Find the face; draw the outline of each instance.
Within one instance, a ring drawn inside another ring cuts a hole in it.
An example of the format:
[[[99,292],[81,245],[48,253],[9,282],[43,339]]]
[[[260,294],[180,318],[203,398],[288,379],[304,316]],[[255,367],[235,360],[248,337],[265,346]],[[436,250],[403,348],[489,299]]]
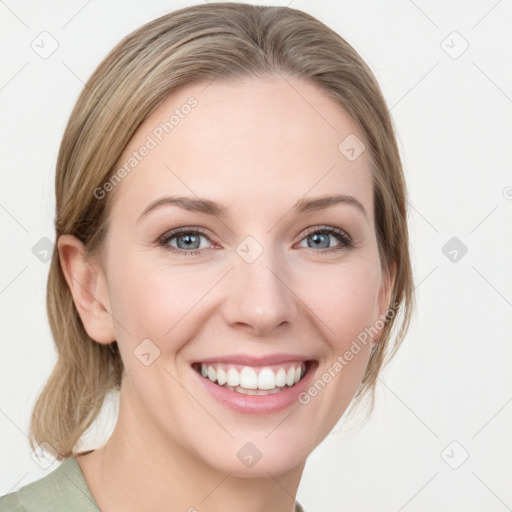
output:
[[[362,343],[360,334],[374,325],[387,308],[390,287],[381,268],[373,218],[373,191],[368,150],[351,160],[338,147],[347,136],[365,138],[345,111],[311,83],[289,78],[271,77],[188,86],[168,98],[139,128],[119,160],[118,169],[127,163],[121,181],[112,186],[113,202],[102,267],[112,325],[126,371],[122,383],[120,421],[131,416],[123,411],[136,411],[125,431],[144,432],[146,441],[171,447],[224,472],[245,476],[275,475],[300,465],[336,424],[361,382],[370,354],[370,336]],[[343,201],[317,199],[344,195]]]

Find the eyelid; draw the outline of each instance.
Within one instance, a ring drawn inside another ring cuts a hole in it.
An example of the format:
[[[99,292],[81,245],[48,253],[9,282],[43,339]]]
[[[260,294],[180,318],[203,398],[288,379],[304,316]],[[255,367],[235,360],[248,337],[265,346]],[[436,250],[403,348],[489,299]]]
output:
[[[207,229],[200,227],[195,226],[185,227],[172,229],[159,236],[156,241],[158,243],[163,243],[174,237],[183,233],[198,233],[204,236],[213,242],[213,237]]]
[[[325,232],[329,234],[334,234],[340,236],[347,245],[351,246],[355,245],[353,238],[344,230],[333,226],[325,225],[314,225],[307,228],[301,232],[299,242],[308,236],[313,233],[321,232]]]
[[[191,254],[198,254],[204,251],[204,249],[181,249],[168,245],[169,241],[183,233],[186,234],[194,233],[202,235],[213,244],[218,243],[208,230],[204,228],[196,226],[187,226],[169,230],[157,239],[156,243],[165,249],[175,253],[184,255]],[[344,249],[352,248],[356,247],[356,244],[350,235],[344,230],[333,226],[325,225],[314,225],[307,228],[300,233],[300,238],[293,244],[295,245],[314,233],[326,233],[330,235],[335,235],[341,239],[339,245],[330,248],[318,249],[320,250],[313,249],[313,251],[321,254],[327,252]]]
[[[311,234],[324,232],[330,234],[339,236],[342,240],[342,244],[347,247],[355,246],[354,240],[352,238],[345,230],[331,226],[323,225],[314,225],[307,228],[300,233],[297,243],[301,242]],[[168,241],[182,233],[197,233],[202,235],[210,241],[210,242],[215,243],[214,238],[208,229],[197,226],[184,226],[186,227],[176,228],[166,232],[162,235],[158,237],[156,241],[159,245],[166,246]],[[200,249],[175,249],[179,252],[189,253],[194,252],[200,252]],[[314,252],[323,252],[321,250]]]

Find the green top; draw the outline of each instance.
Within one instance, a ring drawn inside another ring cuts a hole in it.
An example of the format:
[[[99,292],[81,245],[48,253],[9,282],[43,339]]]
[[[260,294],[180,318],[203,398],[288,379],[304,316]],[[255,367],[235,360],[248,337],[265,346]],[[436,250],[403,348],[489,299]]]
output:
[[[53,471],[44,477],[21,488],[17,491],[0,497],[0,512],[101,512],[89,489],[75,456],[66,459]],[[302,507],[296,500],[295,512],[304,512]]]
[[[0,512],[101,512],[94,500],[76,459],[73,455],[72,457],[66,459],[53,471],[42,478],[23,487],[17,491],[6,495],[0,498]]]

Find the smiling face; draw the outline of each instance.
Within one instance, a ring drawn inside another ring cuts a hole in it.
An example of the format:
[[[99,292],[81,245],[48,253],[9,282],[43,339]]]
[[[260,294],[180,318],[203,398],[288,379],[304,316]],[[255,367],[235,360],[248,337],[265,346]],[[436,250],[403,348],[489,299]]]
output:
[[[364,140],[354,121],[336,103],[309,82],[272,76],[264,79],[251,79],[187,86],[168,98],[140,127],[120,159],[118,168],[131,160],[130,170],[115,187],[108,235],[103,256],[106,305],[112,316],[111,329],[118,343],[126,371],[122,386],[119,425],[130,442],[143,444],[146,454],[165,446],[233,475],[269,476],[300,466],[341,417],[361,382],[371,353],[369,339],[349,361],[344,356],[360,333],[372,325],[387,311],[390,289],[381,270],[373,218],[373,191],[368,150],[351,162],[337,147],[351,133]],[[307,392],[320,379],[324,384],[316,394]],[[261,459],[251,466],[242,461],[261,454]],[[299,400],[306,392],[311,400]]]

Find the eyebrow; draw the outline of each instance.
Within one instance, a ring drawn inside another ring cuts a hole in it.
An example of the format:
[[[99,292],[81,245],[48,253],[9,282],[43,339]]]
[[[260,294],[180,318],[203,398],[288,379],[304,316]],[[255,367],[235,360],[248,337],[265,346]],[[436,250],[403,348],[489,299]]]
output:
[[[205,214],[224,218],[229,215],[229,211],[227,207],[221,204],[211,200],[197,197],[173,196],[167,196],[156,200],[147,205],[137,219],[139,221],[152,210],[164,205],[173,205],[189,211],[194,211]],[[352,196],[339,194],[312,198],[303,198],[297,201],[291,210],[297,213],[302,213],[316,211],[338,204],[347,204],[356,207],[367,219],[367,213],[362,203]]]

